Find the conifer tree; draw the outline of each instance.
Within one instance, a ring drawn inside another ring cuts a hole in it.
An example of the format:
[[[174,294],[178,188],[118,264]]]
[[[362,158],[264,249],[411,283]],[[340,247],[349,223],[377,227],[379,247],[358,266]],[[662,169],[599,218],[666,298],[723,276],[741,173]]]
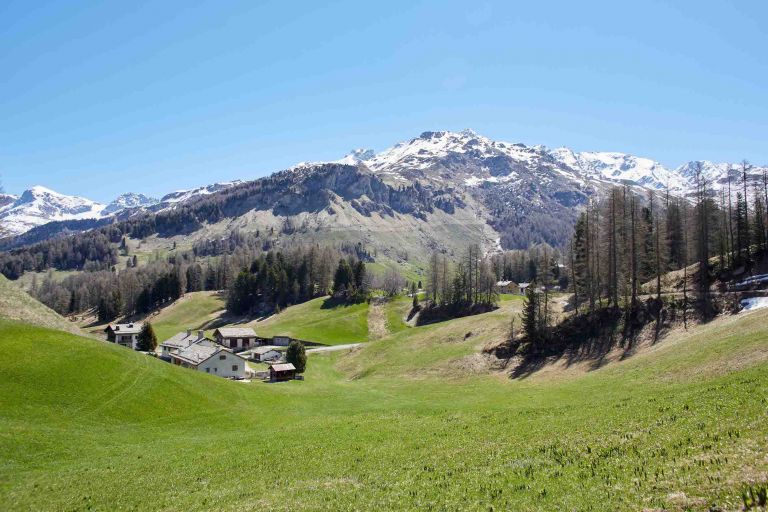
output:
[[[293,364],[296,369],[297,373],[302,373],[305,371],[306,367],[307,358],[304,344],[298,340],[292,340],[289,345],[286,351],[286,362]]]
[[[153,328],[150,322],[145,322],[138,336],[137,343],[137,349],[146,352],[151,352],[155,350],[157,346],[157,338]]]

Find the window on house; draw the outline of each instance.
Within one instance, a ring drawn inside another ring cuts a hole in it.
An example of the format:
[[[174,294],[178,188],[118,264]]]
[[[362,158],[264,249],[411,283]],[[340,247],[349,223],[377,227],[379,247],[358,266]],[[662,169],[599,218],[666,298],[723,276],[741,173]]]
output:
[[[223,354],[219,356],[219,360],[224,360],[226,359],[226,355],[224,354]]]
[[[206,369],[206,373],[210,373],[210,368],[206,368],[205,371]]]
[[[232,371],[238,371],[238,365],[233,365],[232,367]]]

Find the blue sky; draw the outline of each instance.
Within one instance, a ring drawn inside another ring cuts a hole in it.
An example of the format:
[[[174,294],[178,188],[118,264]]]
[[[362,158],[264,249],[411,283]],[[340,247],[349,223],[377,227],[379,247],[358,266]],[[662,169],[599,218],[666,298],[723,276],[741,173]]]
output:
[[[587,150],[623,151],[650,157],[672,167],[692,158],[768,163],[768,35],[768,1],[592,2],[335,2],[326,7],[317,2],[216,1],[200,5],[188,1],[38,2],[4,0],[0,5],[0,169],[6,192],[17,193],[34,184],[107,202],[125,190],[159,196],[172,190],[236,178],[252,179],[301,161],[336,159],[356,147],[384,148],[427,130],[470,128],[495,139]]]

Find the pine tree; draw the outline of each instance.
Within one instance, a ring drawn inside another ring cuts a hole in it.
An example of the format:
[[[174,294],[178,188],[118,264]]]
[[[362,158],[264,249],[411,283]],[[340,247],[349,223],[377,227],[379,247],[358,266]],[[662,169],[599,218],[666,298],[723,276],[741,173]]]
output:
[[[540,339],[539,322],[539,314],[540,308],[538,295],[534,292],[535,283],[530,283],[526,290],[526,293],[523,304],[522,321],[522,328],[528,342],[533,346],[537,345]]]
[[[298,340],[292,340],[289,345],[286,351],[286,362],[293,364],[296,369],[297,373],[302,373],[305,371],[306,367],[307,358],[304,344]]]
[[[153,352],[157,346],[157,338],[150,322],[145,322],[138,336],[137,345],[138,350],[146,352]]]

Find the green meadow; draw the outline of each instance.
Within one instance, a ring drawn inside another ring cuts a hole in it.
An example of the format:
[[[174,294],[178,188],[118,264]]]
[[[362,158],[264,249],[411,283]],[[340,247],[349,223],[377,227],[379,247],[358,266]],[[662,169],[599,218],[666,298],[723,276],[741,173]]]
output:
[[[305,380],[279,384],[233,382],[173,366],[114,345],[11,321],[0,321],[0,510],[709,510],[713,504],[725,510],[739,510],[743,490],[764,485],[768,469],[768,316],[759,311],[727,318],[687,331],[636,355],[591,371],[541,372],[519,380],[477,368],[480,348],[503,334],[510,312],[504,309],[486,315],[400,331],[348,353],[310,355]]]
[[[269,337],[277,335],[282,335],[329,345],[345,344],[363,342],[368,341],[368,315],[369,303],[346,305],[332,305],[328,297],[316,299],[290,307],[262,321],[249,323],[259,336]]]

